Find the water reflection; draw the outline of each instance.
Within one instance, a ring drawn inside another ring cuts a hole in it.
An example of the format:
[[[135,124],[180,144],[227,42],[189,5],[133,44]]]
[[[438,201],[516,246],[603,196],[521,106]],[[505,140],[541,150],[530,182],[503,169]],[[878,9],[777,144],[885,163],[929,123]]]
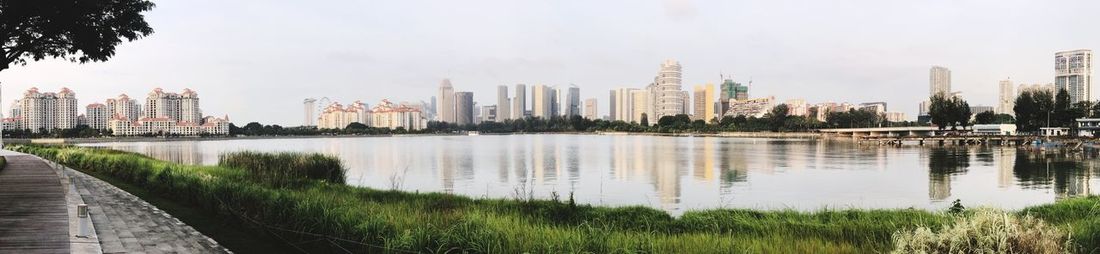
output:
[[[318,152],[340,156],[349,168],[348,183],[376,188],[429,192],[443,192],[479,197],[512,197],[519,195],[546,198],[555,193],[563,197],[572,193],[578,202],[605,205],[646,205],[679,214],[686,210],[725,207],[810,210],[831,207],[901,208],[910,207],[941,209],[947,200],[962,199],[968,204],[1016,208],[1094,192],[1090,186],[1096,183],[1095,155],[1038,153],[1009,147],[903,147],[859,146],[847,142],[699,137],[614,136],[592,135],[510,135],[506,136],[440,136],[201,141],[91,144],[147,154],[156,158],[187,164],[215,164],[219,153],[238,150]]]

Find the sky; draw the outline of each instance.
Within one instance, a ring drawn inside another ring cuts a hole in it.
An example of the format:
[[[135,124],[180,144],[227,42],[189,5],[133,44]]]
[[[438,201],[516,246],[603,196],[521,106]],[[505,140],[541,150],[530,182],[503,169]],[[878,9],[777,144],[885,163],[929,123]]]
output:
[[[928,97],[928,69],[934,64],[952,69],[954,90],[960,91],[970,104],[995,106],[998,81],[1009,78],[1016,83],[1053,83],[1053,53],[1064,50],[1100,48],[1100,1],[973,1],[969,0],[891,1],[887,0],[779,1],[611,0],[605,1],[444,1],[248,0],[234,1],[192,0],[184,1],[156,1],[157,7],[145,15],[155,32],[149,37],[120,45],[115,56],[107,62],[79,64],[58,60],[45,60],[0,71],[3,109],[30,87],[53,92],[67,86],[76,92],[81,105],[101,101],[125,93],[142,101],[154,87],[177,92],[189,87],[199,93],[204,114],[230,117],[238,125],[249,122],[295,126],[303,124],[302,99],[326,97],[346,104],[358,99],[372,105],[383,99],[394,101],[430,101],[443,78],[449,78],[457,91],[471,91],[479,105],[496,104],[496,85],[539,84],[580,87],[582,99],[597,98],[601,114],[607,114],[608,90],[621,87],[642,87],[650,83],[664,59],[678,60],[683,67],[683,90],[705,83],[719,84],[722,73],[743,84],[751,80],[750,97],[776,96],[780,100],[800,98],[812,103],[886,101],[890,111],[902,111],[914,119],[920,102]]]

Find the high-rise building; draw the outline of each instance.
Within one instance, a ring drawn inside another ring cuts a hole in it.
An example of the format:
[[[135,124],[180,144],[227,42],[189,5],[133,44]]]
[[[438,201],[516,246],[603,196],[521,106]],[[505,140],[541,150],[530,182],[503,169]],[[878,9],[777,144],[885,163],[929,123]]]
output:
[[[741,84],[742,83],[735,82],[731,79],[725,79],[721,85],[721,91],[719,99],[719,115],[725,115],[726,112],[730,104],[729,104],[731,100],[748,100],[748,87]]]
[[[715,117],[715,90],[713,84],[709,83],[705,85],[698,85],[694,87],[694,111],[693,118],[696,120],[700,120],[709,121]]]
[[[199,103],[199,97],[195,91],[188,89],[184,89],[180,96],[180,118],[178,121],[198,124],[202,124],[203,115]]]
[[[809,109],[808,105],[804,99],[790,99],[785,102],[789,110],[789,115],[794,116],[805,116],[809,115]]]
[[[689,115],[692,113],[691,108],[692,101],[691,98],[691,93],[688,91],[680,91],[681,100],[681,110],[680,114]]]
[[[613,114],[611,118],[618,121],[631,122],[636,120],[633,119],[634,99],[634,91],[645,91],[633,88],[619,88],[614,90],[614,103],[611,107],[611,111]],[[642,102],[648,103],[648,98]]]
[[[132,99],[125,94],[121,94],[116,98],[108,99],[105,104],[110,112],[112,118],[124,118],[131,121],[139,119],[142,114],[141,109],[141,105],[136,102],[138,100]]]
[[[673,116],[684,113],[684,98],[681,84],[682,74],[682,68],[680,64],[673,60],[669,59],[662,63],[658,73],[654,81],[656,85],[656,94],[652,95],[657,99],[654,103],[655,110],[655,114],[648,117],[651,119],[659,119],[664,116]]]
[[[655,114],[650,110],[655,106],[652,102],[653,94],[647,90],[632,90],[630,93],[630,102],[629,116],[630,122],[636,122],[641,124],[644,118],[650,125],[658,123],[659,117],[655,117]]]
[[[567,89],[566,93],[562,102],[562,115],[568,118],[574,116],[581,116],[581,104],[579,87],[571,84]]]
[[[950,95],[951,91],[951,72],[948,68],[939,66],[932,66],[930,70],[930,90],[929,97],[933,96],[937,94]]]
[[[512,105],[510,105],[510,99],[508,95],[508,86],[502,85],[498,86],[497,97],[497,104],[496,104],[494,121],[502,122],[506,119],[512,119],[510,113]]]
[[[999,97],[997,109],[994,113],[1001,114],[1005,114],[1014,115],[1014,103],[1016,98],[1016,94],[1014,90],[1015,87],[1011,80],[1003,80],[999,82]]]
[[[308,98],[303,101],[304,111],[304,117],[303,126],[316,126],[316,106],[315,104],[317,100],[312,98]]]
[[[369,126],[377,128],[386,128],[395,129],[402,128],[408,130],[416,130],[426,128],[426,118],[421,110],[407,105],[395,105],[389,101],[384,99],[377,105],[372,108],[369,112]]]
[[[499,116],[500,118],[499,111],[500,107],[493,105],[489,105],[481,107],[480,120],[482,122],[499,122]]]
[[[1082,101],[1091,101],[1092,73],[1092,50],[1084,49],[1079,50],[1065,51],[1055,53],[1055,85],[1057,90],[1066,90],[1069,94],[1071,103],[1076,103]]]
[[[454,123],[461,125],[474,124],[474,109],[473,92],[454,92],[455,110],[455,119]]]
[[[20,102],[18,119],[12,119],[19,124],[19,129],[29,130],[36,133],[44,130],[63,129],[70,129],[75,127],[77,123],[78,113],[75,106],[77,102],[74,93],[70,90],[64,87],[60,93],[42,93],[36,88],[30,88],[24,95],[22,99],[18,100]]]
[[[587,98],[584,103],[584,112],[583,117],[592,120],[599,119],[598,114],[597,98]]]
[[[318,120],[318,129],[342,129],[353,123],[358,123],[370,126],[373,126],[371,122],[369,111],[366,104],[359,101],[345,107],[336,101],[327,106],[322,112]]]
[[[91,129],[102,130],[107,130],[108,122],[111,118],[111,114],[110,109],[108,109],[106,105],[99,103],[93,103],[86,106],[86,114],[87,124]]]
[[[445,79],[441,82],[439,90],[437,108],[436,112],[438,117],[437,121],[452,123],[456,123],[456,117],[455,113],[456,107],[454,90],[449,79]]]
[[[76,127],[78,123],[78,109],[77,100],[73,91],[67,88],[62,88],[60,92],[57,95],[57,124],[56,128],[61,129],[71,129]]]
[[[545,119],[552,116],[553,98],[553,91],[551,88],[544,85],[536,85],[532,87],[532,117],[536,117]]]
[[[551,90],[551,100],[550,98],[551,104],[551,111],[550,116],[559,116],[563,115],[562,105],[564,105],[565,92],[561,89],[556,86],[554,86],[550,88]]]
[[[617,117],[617,113],[616,110],[618,109],[617,98],[617,91],[613,89],[614,90],[610,90],[609,95],[609,105],[608,109],[609,111],[608,120],[612,121],[619,120]]]
[[[515,96],[512,101],[513,107],[510,112],[512,119],[524,119],[526,116],[526,86],[523,84],[517,84],[515,87]]]

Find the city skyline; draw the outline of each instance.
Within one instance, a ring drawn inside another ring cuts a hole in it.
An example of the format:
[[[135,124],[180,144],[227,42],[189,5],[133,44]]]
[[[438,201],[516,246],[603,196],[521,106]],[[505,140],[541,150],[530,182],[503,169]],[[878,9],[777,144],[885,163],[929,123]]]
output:
[[[8,107],[19,92],[35,86],[52,91],[67,86],[90,98],[108,98],[117,90],[144,90],[155,85],[170,90],[189,88],[208,91],[203,104],[234,116],[234,120],[291,126],[302,124],[301,112],[301,99],[329,97],[336,101],[429,101],[442,78],[450,78],[455,86],[473,93],[479,105],[494,105],[496,86],[517,84],[576,85],[582,89],[581,98],[600,98],[599,115],[609,115],[607,92],[617,87],[642,87],[652,81],[653,65],[664,59],[677,59],[683,66],[683,89],[707,83],[721,84],[723,73],[742,85],[752,80],[752,94],[812,102],[845,101],[853,103],[884,101],[913,118],[927,91],[927,69],[934,64],[952,69],[952,89],[962,92],[972,105],[998,106],[998,83],[1008,77],[1016,84],[1054,83],[1053,52],[1100,48],[1100,35],[1081,32],[1082,26],[1099,20],[1085,11],[1100,8],[1100,2],[1070,1],[1055,6],[1021,2],[1004,3],[935,1],[927,3],[881,3],[870,1],[844,3],[804,3],[792,8],[790,3],[721,3],[694,1],[639,2],[630,4],[565,2],[549,7],[538,4],[502,2],[472,9],[457,3],[440,3],[429,8],[403,3],[368,4],[338,1],[328,7],[276,1],[256,10],[245,3],[228,3],[225,10],[202,10],[208,1],[162,3],[147,16],[158,32],[149,38],[120,46],[112,62],[77,65],[58,60],[35,62],[0,73],[5,91],[1,105]],[[318,45],[303,42],[303,46],[324,49],[306,56],[284,52],[302,52],[295,44],[275,42],[292,40],[287,30],[329,40]],[[370,20],[388,18],[408,26],[379,26]],[[332,24],[351,33],[335,33],[330,29],[307,31],[306,27],[325,27]],[[215,21],[188,22],[187,16],[198,12]],[[280,20],[317,16],[303,24],[288,24]],[[784,21],[758,22],[763,16],[784,17]],[[366,40],[381,32],[393,35],[381,40]],[[668,36],[651,37],[658,29]],[[242,101],[240,94],[257,94]]]

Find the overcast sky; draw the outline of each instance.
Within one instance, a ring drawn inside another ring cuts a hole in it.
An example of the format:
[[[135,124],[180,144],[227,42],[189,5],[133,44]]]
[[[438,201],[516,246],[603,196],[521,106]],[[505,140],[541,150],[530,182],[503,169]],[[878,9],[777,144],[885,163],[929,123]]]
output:
[[[5,109],[30,86],[53,92],[64,86],[73,89],[83,105],[126,93],[143,101],[147,93],[157,86],[175,92],[189,87],[200,93],[204,114],[229,116],[238,124],[254,121],[292,126],[302,124],[302,99],[325,96],[344,103],[360,99],[372,105],[385,98],[395,101],[428,101],[436,92],[441,79],[450,77],[456,91],[472,91],[480,105],[495,104],[495,86],[522,83],[566,86],[571,83],[581,87],[582,98],[598,98],[601,114],[606,114],[608,90],[618,87],[642,87],[651,81],[663,59],[677,59],[683,66],[685,91],[705,82],[719,83],[720,72],[746,84],[752,78],[751,97],[774,95],[781,100],[804,97],[809,103],[887,101],[891,111],[903,111],[914,119],[919,101],[928,97],[928,67],[939,64],[953,70],[953,87],[974,105],[994,105],[998,81],[1010,77],[1016,83],[1053,83],[1053,54],[1060,50],[1100,48],[1100,1],[703,1],[681,0],[649,1],[357,1],[190,0],[160,2],[146,17],[156,32],[149,37],[122,45],[110,62],[79,65],[57,60],[35,62],[0,72]]]

